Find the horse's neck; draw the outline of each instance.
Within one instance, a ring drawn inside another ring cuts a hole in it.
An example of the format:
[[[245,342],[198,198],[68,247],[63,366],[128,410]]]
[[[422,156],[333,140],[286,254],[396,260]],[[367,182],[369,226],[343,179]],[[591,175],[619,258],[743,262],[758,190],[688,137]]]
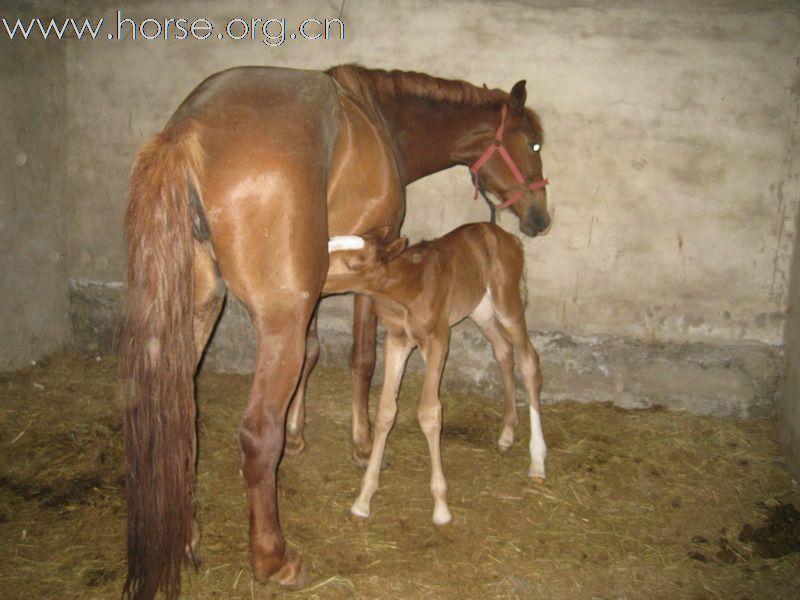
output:
[[[490,139],[496,123],[498,111],[491,107],[479,107],[435,101],[419,98],[400,98],[381,102],[381,108],[393,144],[403,183],[408,184],[430,174],[441,171],[456,165],[467,165],[475,161],[484,149],[481,145],[484,138]]]
[[[429,280],[425,273],[431,266],[431,260],[437,259],[432,253],[432,249],[418,250],[412,246],[400,256],[393,259],[383,266],[381,275],[372,282],[369,292],[375,299],[390,305],[396,309],[401,308],[403,313],[408,311],[409,307],[416,302],[421,294],[425,293],[424,282]]]

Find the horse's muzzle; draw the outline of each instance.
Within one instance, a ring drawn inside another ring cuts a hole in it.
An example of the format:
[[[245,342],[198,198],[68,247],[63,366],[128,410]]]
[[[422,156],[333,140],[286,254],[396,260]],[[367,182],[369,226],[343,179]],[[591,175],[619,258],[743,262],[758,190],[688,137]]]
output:
[[[545,233],[549,230],[551,223],[551,217],[546,211],[542,211],[532,208],[526,212],[523,218],[520,218],[519,229],[526,235],[532,237]]]

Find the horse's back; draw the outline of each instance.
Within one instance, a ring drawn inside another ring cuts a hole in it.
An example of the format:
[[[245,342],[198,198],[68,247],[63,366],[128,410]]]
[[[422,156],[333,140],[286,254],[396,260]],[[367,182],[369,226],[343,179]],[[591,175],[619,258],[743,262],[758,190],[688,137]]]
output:
[[[319,71],[272,67],[235,67],[212,75],[199,84],[180,105],[169,122],[168,127],[177,126],[190,118],[208,126],[217,126],[240,119],[258,119],[262,128],[279,130],[289,127],[301,127],[309,121],[326,122],[334,121],[338,106],[338,94],[331,76]],[[293,114],[303,114],[303,118],[295,122],[285,122],[280,119]]]
[[[509,282],[513,282],[512,288],[516,289],[523,274],[524,256],[521,242],[517,237],[494,224],[486,223],[469,223],[461,226],[433,242],[440,254],[447,254],[446,262],[454,272],[453,279],[456,283],[451,294],[463,296],[466,311],[470,304],[480,300],[478,293],[482,294],[488,289],[496,293],[509,287]]]
[[[323,72],[263,67],[240,67],[218,73],[205,80],[183,102],[165,129],[179,137],[186,129],[195,131],[201,144],[203,164],[198,176],[200,201],[209,227],[211,241],[221,273],[232,292],[243,301],[251,312],[261,312],[268,301],[278,301],[278,288],[286,291],[285,304],[292,304],[292,294],[307,292],[309,298],[315,299],[325,275],[327,233],[326,190],[330,166],[339,130],[339,101],[334,82]]]

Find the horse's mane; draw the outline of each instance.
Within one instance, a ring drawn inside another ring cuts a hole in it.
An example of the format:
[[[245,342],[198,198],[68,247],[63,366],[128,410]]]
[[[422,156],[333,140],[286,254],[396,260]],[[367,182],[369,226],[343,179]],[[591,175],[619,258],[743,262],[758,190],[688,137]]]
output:
[[[375,102],[384,99],[401,99],[405,97],[414,97],[475,107],[498,107],[509,101],[509,93],[502,90],[476,86],[465,81],[444,79],[413,71],[370,69],[354,64],[345,64],[332,67],[326,71],[342,88],[366,104],[375,107]],[[532,127],[542,136],[543,132],[540,119],[537,113],[530,109],[525,110]]]
[[[481,88],[464,81],[442,79],[418,72],[394,70],[370,69],[354,64],[346,64],[330,68],[326,72],[344,89],[362,99],[416,97],[439,101],[471,106],[500,105],[508,100],[508,93],[498,89]]]

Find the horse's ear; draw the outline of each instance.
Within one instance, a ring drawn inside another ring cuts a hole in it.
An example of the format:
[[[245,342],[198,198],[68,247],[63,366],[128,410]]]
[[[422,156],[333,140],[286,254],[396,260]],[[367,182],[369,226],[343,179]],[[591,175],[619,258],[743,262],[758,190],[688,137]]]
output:
[[[512,112],[519,114],[522,114],[524,110],[527,95],[526,88],[526,80],[519,80],[513,87],[510,93],[509,106]]]
[[[401,236],[384,247],[382,252],[384,260],[388,262],[401,254],[406,248],[408,244],[408,238],[404,236]]]

